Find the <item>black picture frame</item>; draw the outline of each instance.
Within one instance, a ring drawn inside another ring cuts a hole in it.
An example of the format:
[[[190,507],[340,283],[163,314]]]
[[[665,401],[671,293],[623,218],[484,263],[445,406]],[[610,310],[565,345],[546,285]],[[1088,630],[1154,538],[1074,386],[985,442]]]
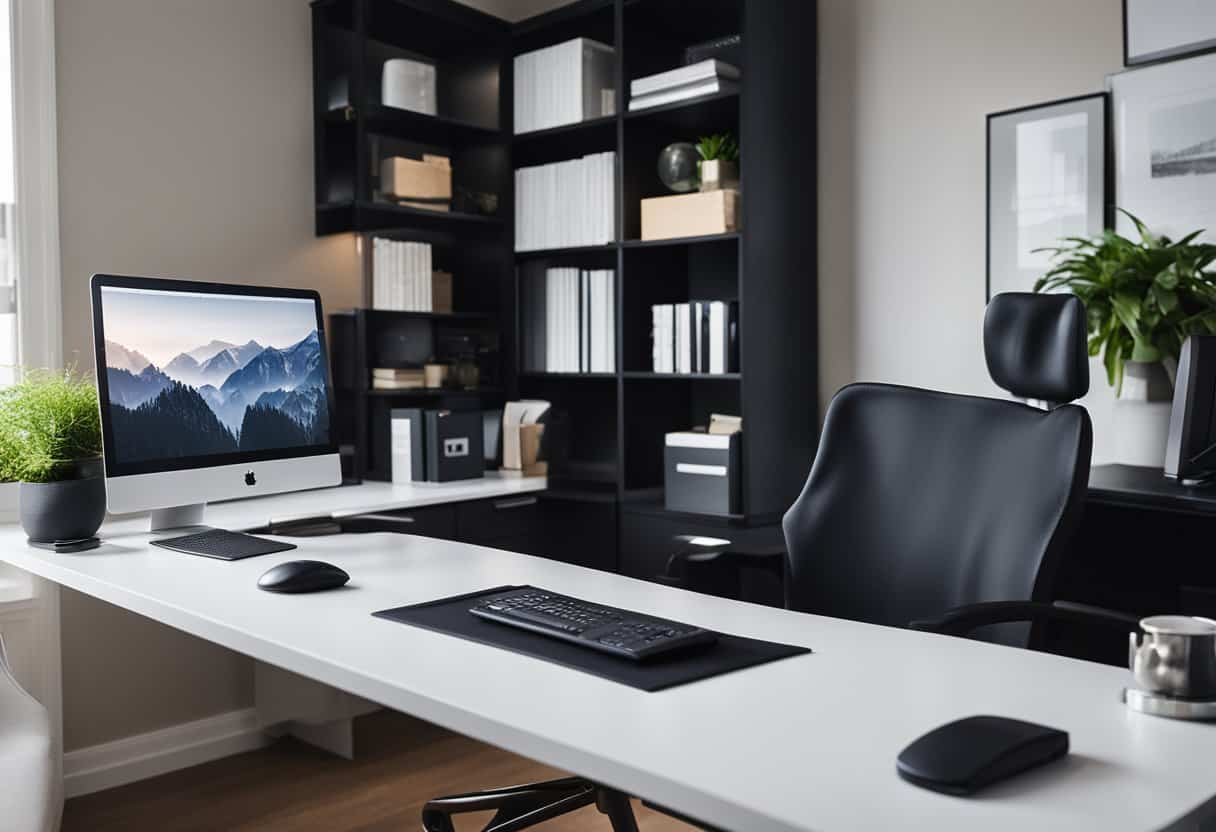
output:
[[[994,169],[993,146],[993,126],[1000,120],[1072,105],[1084,105],[1099,101],[1100,117],[1097,121],[1101,132],[1098,142],[1102,155],[1098,168],[1097,182],[1100,189],[1098,216],[1101,230],[1113,228],[1114,210],[1111,198],[1114,191],[1114,157],[1111,96],[1108,91],[1062,98],[991,113],[986,116],[985,211],[985,304],[993,297],[994,246],[993,241],[993,179]]]
[[[1122,0],[1122,36],[1123,66],[1127,68],[1140,67],[1216,52],[1216,37],[1181,45],[1171,49],[1156,52],[1133,58],[1129,53],[1130,43],[1130,23],[1128,9],[1129,0]]]

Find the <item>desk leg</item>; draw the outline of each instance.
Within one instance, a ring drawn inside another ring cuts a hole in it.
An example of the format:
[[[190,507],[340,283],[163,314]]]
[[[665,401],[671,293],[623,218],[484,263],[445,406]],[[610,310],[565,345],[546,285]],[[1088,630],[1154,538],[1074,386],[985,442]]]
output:
[[[255,704],[260,725],[275,736],[287,733],[302,741],[347,759],[354,758],[353,718],[379,709],[376,704],[299,675],[258,661],[255,667]]]

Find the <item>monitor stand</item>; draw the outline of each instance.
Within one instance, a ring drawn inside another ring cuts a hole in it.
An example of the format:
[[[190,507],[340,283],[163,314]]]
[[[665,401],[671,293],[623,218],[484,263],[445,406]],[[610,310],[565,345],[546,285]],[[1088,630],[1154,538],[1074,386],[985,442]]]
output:
[[[192,504],[152,510],[150,517],[150,531],[155,532],[202,527],[206,503]]]

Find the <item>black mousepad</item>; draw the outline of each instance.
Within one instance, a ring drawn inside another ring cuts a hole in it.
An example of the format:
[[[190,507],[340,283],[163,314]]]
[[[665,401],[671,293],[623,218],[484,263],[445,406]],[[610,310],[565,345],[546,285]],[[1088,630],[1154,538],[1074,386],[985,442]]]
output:
[[[469,608],[481,597],[524,587],[503,586],[444,599],[375,612],[374,616],[438,632],[540,659],[638,689],[653,692],[810,652],[808,648],[722,634],[714,645],[640,662],[528,631],[482,619],[470,613]]]

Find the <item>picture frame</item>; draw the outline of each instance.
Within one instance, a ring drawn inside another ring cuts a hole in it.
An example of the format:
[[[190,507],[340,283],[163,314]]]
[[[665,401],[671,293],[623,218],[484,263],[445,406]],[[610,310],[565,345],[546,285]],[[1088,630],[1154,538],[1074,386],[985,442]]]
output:
[[[1216,4],[1205,0],[1123,0],[1123,63],[1125,67],[1142,66],[1216,52]]]
[[[1112,157],[1110,150],[1110,96],[1104,91],[997,112],[987,115],[986,226],[986,301],[999,292],[1033,290],[1034,282],[1050,269],[1050,253],[1036,250],[1057,245],[1062,237],[1092,237],[1111,226],[1108,195],[1111,191]]]
[[[1144,222],[1152,232],[1176,239],[1195,230],[1206,229],[1201,239],[1216,243],[1216,138],[1216,52],[1204,55],[1126,71],[1108,77],[1116,157],[1114,191],[1115,203]],[[1121,213],[1115,218],[1114,227],[1123,235],[1136,234],[1133,222]]]

